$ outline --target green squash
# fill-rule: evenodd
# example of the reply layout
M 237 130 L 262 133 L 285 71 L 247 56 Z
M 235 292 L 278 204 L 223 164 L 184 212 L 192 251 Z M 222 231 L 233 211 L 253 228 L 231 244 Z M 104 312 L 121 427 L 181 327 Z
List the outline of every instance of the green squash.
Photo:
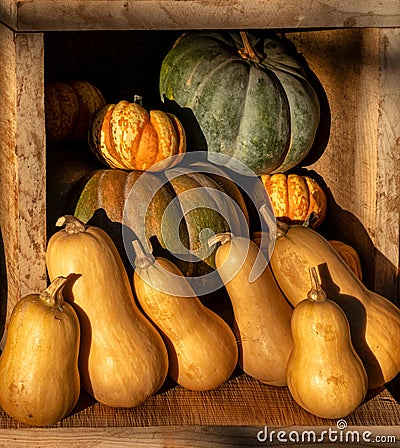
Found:
M 217 32 L 208 31 L 200 32 L 195 31 L 183 34 L 164 58 L 160 73 L 160 94 L 162 99 L 175 115 L 179 117 L 186 131 L 189 147 L 193 150 L 221 153 L 238 160 L 249 168 L 257 175 L 286 171 L 300 163 L 312 148 L 320 118 L 320 107 L 318 98 L 307 76 L 304 64 L 297 54 L 292 54 L 284 42 L 271 33 Z
M 73 214 L 82 222 L 102 228 L 111 236 L 130 274 L 132 270 L 134 255 L 130 242 L 137 237 L 155 256 L 164 256 L 173 260 L 186 276 L 199 277 L 212 272 L 215 268 L 215 250 L 210 250 L 207 242 L 212 233 L 231 231 L 241 235 L 248 228 L 248 215 L 245 203 L 239 189 L 228 178 L 224 178 L 225 190 L 215 176 L 179 168 L 174 168 L 161 173 L 156 173 L 133 171 L 129 172 L 117 169 L 96 169 L 83 185 L 78 183 L 78 189 L 71 197 L 75 198 L 66 211 Z M 237 209 L 223 195 L 231 197 L 230 192 L 235 194 L 238 205 L 246 219 L 240 219 Z

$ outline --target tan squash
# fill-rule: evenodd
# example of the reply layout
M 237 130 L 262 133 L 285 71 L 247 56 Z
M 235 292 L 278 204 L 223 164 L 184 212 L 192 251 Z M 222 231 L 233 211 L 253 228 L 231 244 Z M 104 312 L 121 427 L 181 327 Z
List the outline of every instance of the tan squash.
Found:
M 361 262 L 359 256 L 357 252 L 352 246 L 348 245 L 341 241 L 335 240 L 328 240 L 329 242 L 340 255 L 356 276 L 362 281 L 362 269 Z M 270 237 L 268 233 L 259 231 L 252 232 L 251 238 L 264 253 L 269 257 L 269 253 L 270 243 L 269 239 Z
M 177 267 L 170 261 L 161 257 L 156 258 L 149 254 L 145 254 L 139 240 L 133 242 L 136 255 L 134 278 L 134 287 L 139 302 L 146 314 L 162 333 L 168 349 L 169 357 L 169 376 L 180 385 L 191 390 L 201 391 L 216 388 L 229 379 L 237 364 L 238 356 L 238 350 L 234 334 L 225 321 L 218 315 L 203 305 L 194 292 L 190 284 Z
M 367 289 L 344 261 L 338 253 L 323 236 L 311 229 L 301 225 L 287 226 L 278 222 L 277 240 L 270 260 L 270 265 L 280 288 L 287 299 L 295 306 L 307 296 L 308 288 L 308 270 L 313 266 L 317 266 L 321 280 L 322 286 L 329 298 L 339 304 L 344 311 L 350 324 L 353 345 L 360 356 L 367 370 L 369 381 L 369 389 L 381 386 L 395 377 L 400 370 L 400 311 L 395 304 L 382 296 Z
M 264 383 L 276 386 L 285 386 L 287 362 L 293 346 L 290 324 L 292 309 L 280 291 L 271 272 L 266 259 L 255 243 L 244 237 L 235 237 L 228 233 L 217 235 L 209 240 L 209 244 L 221 243 L 216 252 L 215 260 L 218 272 L 229 295 L 233 307 L 235 326 L 235 331 L 239 346 L 239 364 L 244 372 Z
M 141 403 L 158 390 L 165 380 L 168 369 L 168 357 L 165 345 L 160 335 L 135 304 L 131 287 L 120 257 L 110 237 L 102 230 L 94 226 L 88 226 L 71 216 L 59 218 L 57 225 L 65 227 L 54 234 L 48 242 L 46 258 L 48 272 L 51 279 L 60 275 L 75 274 L 76 279 L 71 288 L 66 291 L 66 297 L 75 307 L 81 324 L 82 334 L 80 357 L 80 368 L 82 384 L 86 391 L 103 404 L 115 407 L 132 407 Z
M 31 294 L 21 299 L 16 305 L 10 317 L 8 332 L 4 350 L 0 358 L 0 405 L 5 412 L 15 419 L 29 425 L 40 426 L 53 424 L 65 417 L 72 411 L 79 397 L 80 391 L 80 380 L 78 368 L 78 358 L 80 339 L 80 328 L 78 318 L 72 306 L 63 301 L 62 290 L 68 278 L 58 277 L 41 294 Z
M 293 312 L 291 324 L 294 346 L 287 365 L 287 378 L 289 390 L 296 402 L 310 413 L 323 418 L 337 419 L 342 418 L 356 410 L 365 398 L 367 391 L 367 374 L 361 360 L 352 346 L 348 321 L 345 314 L 339 306 L 328 298 L 320 285 L 315 266 L 311 270 L 312 287 L 305 300 L 298 303 Z
M 361 282 L 362 280 L 362 268 L 360 259 L 358 254 L 356 250 L 351 246 L 341 241 L 335 240 L 328 240 L 330 244 L 334 247 L 346 263 L 351 269 Z

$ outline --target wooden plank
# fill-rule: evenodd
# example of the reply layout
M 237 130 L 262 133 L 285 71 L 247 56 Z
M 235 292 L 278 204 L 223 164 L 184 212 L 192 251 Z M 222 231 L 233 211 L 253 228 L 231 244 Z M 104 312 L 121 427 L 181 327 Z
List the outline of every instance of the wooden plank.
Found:
M 13 28 L 16 28 L 17 24 L 17 3 L 16 1 L 8 0 L 0 0 L 0 22 L 2 22 Z
M 99 404 L 86 396 L 82 396 L 75 411 L 69 416 L 56 424 L 46 428 L 31 428 L 15 421 L 0 411 L 0 447 L 13 446 L 35 446 L 57 447 L 63 445 L 82 447 L 102 446 L 116 447 L 135 446 L 188 446 L 193 447 L 224 446 L 261 446 L 256 434 L 267 429 L 269 435 L 272 430 L 299 431 L 306 429 L 321 434 L 322 429 L 338 430 L 339 426 L 343 430 L 354 430 L 360 433 L 368 429 L 374 437 L 373 443 L 378 435 L 395 436 L 399 441 L 400 433 L 400 406 L 386 388 L 380 391 L 371 391 L 364 404 L 345 419 L 340 420 L 321 419 L 310 414 L 297 405 L 291 397 L 288 389 L 264 385 L 244 374 L 236 376 L 219 388 L 204 392 L 189 391 L 179 386 L 169 385 L 137 408 L 112 408 Z M 329 446 L 330 439 L 320 439 L 319 444 Z M 276 434 L 272 438 L 272 445 L 280 444 Z
M 398 285 L 400 236 L 400 200 L 399 196 L 400 188 L 400 91 L 399 87 L 400 69 L 399 63 L 400 59 L 400 28 L 379 31 L 379 47 L 380 57 L 379 86 L 380 98 L 378 124 L 377 159 L 376 202 L 375 245 L 377 249 L 375 266 L 378 273 L 375 282 L 375 289 L 386 296 L 397 297 L 397 303 L 400 304 Z
M 1 108 L 3 112 L 0 121 L 1 144 L 0 151 L 0 176 L 2 183 L 0 198 L 0 223 L 3 241 L 6 278 L 1 278 L 2 288 L 8 297 L 7 307 L 3 311 L 3 322 L 8 319 L 14 305 L 24 295 L 44 287 L 46 282 L 46 275 L 44 262 L 46 201 L 45 196 L 45 146 L 43 84 L 43 40 L 41 34 L 16 34 L 0 24 L 0 65 L 2 72 L 0 78 Z
M 338 1 L 288 0 L 267 1 L 263 0 L 238 0 L 234 1 L 226 0 L 215 2 L 200 0 L 118 0 L 101 1 L 94 0 L 19 0 L 17 4 L 17 14 L 16 29 L 23 31 L 41 30 L 126 29 L 181 29 L 214 28 L 316 28 L 327 27 L 395 27 L 400 23 L 400 6 L 398 0 L 387 0 L 383 2 L 360 0 L 349 2 Z
M 294 401 L 288 389 L 264 385 L 244 374 L 236 376 L 216 389 L 202 392 L 189 391 L 168 381 L 160 391 L 135 408 L 113 408 L 100 404 L 84 393 L 71 415 L 56 423 L 52 428 L 107 427 L 121 427 L 208 426 L 268 426 L 273 427 L 286 426 L 334 426 L 338 422 L 333 419 L 322 419 L 307 412 Z M 400 406 L 386 388 L 376 391 L 370 391 L 366 400 L 359 408 L 345 419 L 348 426 L 400 426 Z M 27 427 L 0 411 L 0 429 L 22 429 Z
M 394 447 L 400 438 L 400 427 L 351 427 L 341 430 L 336 427 L 275 427 L 251 426 L 214 427 L 188 426 L 182 427 L 113 428 L 101 428 L 91 429 L 75 428 L 51 430 L 41 429 L 7 430 L 0 431 L 0 448 L 24 448 L 28 446 L 32 448 L 57 448 L 67 446 L 73 448 L 87 448 L 91 447 L 102 448 L 136 448 L 147 446 L 154 448 L 176 448 L 180 447 L 203 448 L 216 447 L 220 448 L 273 446 L 278 447 L 319 445 L 328 448 L 350 446 L 366 448 L 374 444 L 380 447 Z M 264 436 L 268 439 L 263 442 Z
M 322 130 L 319 135 L 316 161 L 308 166 L 316 172 L 328 193 L 330 206 L 325 225 L 320 229 L 329 238 L 343 240 L 357 249 L 361 257 L 367 287 L 395 301 L 397 297 L 397 274 L 399 259 L 399 204 L 398 200 L 399 170 L 398 142 L 399 130 L 399 91 L 394 87 L 398 74 L 398 30 L 367 29 L 363 30 L 351 29 L 289 34 L 300 51 L 305 55 L 310 66 L 322 84 L 321 89 L 322 97 L 326 96 L 322 116 Z

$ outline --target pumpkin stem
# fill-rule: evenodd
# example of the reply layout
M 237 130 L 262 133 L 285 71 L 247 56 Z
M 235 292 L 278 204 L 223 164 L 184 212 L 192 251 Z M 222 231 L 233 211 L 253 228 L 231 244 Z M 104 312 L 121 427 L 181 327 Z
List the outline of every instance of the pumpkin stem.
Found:
M 224 244 L 230 241 L 234 238 L 233 234 L 229 232 L 222 232 L 224 233 L 219 233 L 214 235 L 208 239 L 208 247 L 210 248 L 215 245 L 219 243 Z
M 132 245 L 135 253 L 135 268 L 141 269 L 145 269 L 149 267 L 155 263 L 155 258 L 152 254 L 146 253 L 141 242 L 137 239 L 132 241 Z
M 62 291 L 70 275 L 66 277 L 60 276 L 55 278 L 45 290 L 40 293 L 40 298 L 46 301 L 51 306 L 56 307 L 60 307 L 64 304 L 64 299 L 62 293 Z
M 246 31 L 240 31 L 240 35 L 244 46 L 238 50 L 240 56 L 244 59 L 246 59 L 252 61 L 256 63 L 260 63 L 263 59 L 262 55 L 257 52 L 256 51 L 253 47 L 250 42 Z
M 311 284 L 312 286 L 310 291 L 308 292 L 307 297 L 309 300 L 316 301 L 322 301 L 326 300 L 326 295 L 321 286 L 318 276 L 317 272 L 316 267 L 311 267 L 309 270 L 311 280 Z
M 56 226 L 59 227 L 65 226 L 65 230 L 66 230 L 68 234 L 76 234 L 84 232 L 87 228 L 88 226 L 81 221 L 79 219 L 72 215 L 64 215 L 59 218 L 56 223 Z
M 140 106 L 142 106 L 142 100 L 143 100 L 142 96 L 135 94 L 133 100 L 133 102 L 139 105 Z
M 312 211 L 308 217 L 306 219 L 302 225 L 305 227 L 307 227 L 311 228 L 314 222 L 316 222 L 318 219 L 318 214 L 314 211 Z

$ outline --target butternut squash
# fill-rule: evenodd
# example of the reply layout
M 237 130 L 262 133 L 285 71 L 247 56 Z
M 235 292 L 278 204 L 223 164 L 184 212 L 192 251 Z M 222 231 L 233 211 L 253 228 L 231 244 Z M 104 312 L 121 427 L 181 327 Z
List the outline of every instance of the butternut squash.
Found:
M 175 264 L 165 258 L 153 256 L 145 253 L 139 241 L 135 239 L 133 243 L 136 256 L 134 278 L 134 287 L 139 303 L 146 314 L 163 335 L 169 354 L 169 376 L 180 385 L 191 390 L 201 391 L 215 388 L 222 384 L 229 379 L 237 364 L 238 352 L 236 341 L 233 332 L 224 320 L 218 315 L 203 305 L 194 292 L 190 284 Z
M 77 402 L 80 392 L 80 380 L 78 368 L 78 358 L 80 339 L 80 328 L 78 318 L 72 306 L 63 301 L 62 290 L 68 278 L 58 277 L 40 294 L 31 294 L 21 299 L 14 308 L 10 318 L 7 338 L 3 352 L 0 358 L 0 405 L 5 412 L 15 419 L 29 425 L 41 426 L 54 424 L 69 414 Z
M 85 225 L 74 216 L 65 216 L 58 219 L 57 226 L 66 226 L 54 234 L 48 242 L 46 258 L 48 272 L 51 279 L 61 275 L 75 274 L 76 279 L 71 288 L 66 291 L 66 297 L 75 307 L 81 324 L 82 336 L 79 362 L 82 384 L 86 391 L 103 404 L 115 407 L 132 407 L 141 403 L 158 390 L 165 380 L 168 369 L 168 357 L 165 345 L 160 335 L 139 309 L 134 301 L 132 289 L 126 272 L 116 248 L 110 237 L 98 227 Z
M 356 250 L 351 246 L 341 241 L 335 240 L 328 240 L 330 244 L 334 247 L 346 263 L 351 269 L 361 282 L 362 280 L 362 268 L 360 258 Z
M 278 223 L 277 237 L 270 261 L 270 265 L 279 286 L 286 298 L 295 306 L 307 296 L 308 282 L 304 280 L 308 277 L 308 270 L 313 266 L 318 266 L 322 286 L 329 298 L 339 304 L 344 311 L 350 324 L 353 345 L 365 365 L 368 374 L 369 388 L 376 388 L 388 382 L 396 376 L 400 370 L 400 311 L 395 304 L 383 297 L 367 289 L 344 261 L 338 253 L 323 236 L 310 228 L 299 225 L 288 226 L 282 223 Z
M 319 417 L 335 419 L 344 417 L 356 410 L 365 398 L 367 391 L 367 374 L 361 360 L 352 346 L 348 321 L 345 314 L 339 306 L 328 298 L 320 285 L 315 267 L 312 267 L 311 272 L 312 287 L 308 294 L 306 299 L 298 303 L 293 312 L 291 323 L 294 347 L 289 359 L 287 369 L 288 387 L 290 392 L 297 403 L 309 412 Z
M 286 372 L 287 362 L 293 346 L 290 324 L 292 309 L 279 289 L 271 272 L 266 259 L 255 243 L 247 238 L 225 233 L 216 235 L 208 241 L 210 245 L 221 243 L 216 252 L 216 262 L 217 270 L 224 284 L 230 298 L 234 312 L 235 332 L 239 347 L 239 364 L 244 372 L 264 383 L 276 386 L 286 386 Z

